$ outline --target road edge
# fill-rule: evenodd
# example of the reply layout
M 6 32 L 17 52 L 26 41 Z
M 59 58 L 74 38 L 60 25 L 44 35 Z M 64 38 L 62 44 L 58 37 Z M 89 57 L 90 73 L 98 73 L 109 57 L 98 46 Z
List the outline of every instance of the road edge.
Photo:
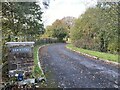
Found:
M 74 50 L 68 47 L 67 48 L 67 44 L 65 47 L 70 50 L 75 52 L 81 54 L 90 58 L 94 58 L 92 59 L 103 61 L 103 62 L 112 64 L 120 67 L 120 63 L 111 61 L 105 59 L 99 58 L 95 56 L 94 56 L 84 53 Z
M 41 70 L 42 74 L 43 76 L 44 74 L 44 78 L 46 82 L 46 78 L 42 68 L 40 63 L 39 54 L 39 50 L 44 47 L 49 45 L 51 44 L 45 44 L 47 45 L 43 45 L 39 47 L 37 53 L 38 65 Z

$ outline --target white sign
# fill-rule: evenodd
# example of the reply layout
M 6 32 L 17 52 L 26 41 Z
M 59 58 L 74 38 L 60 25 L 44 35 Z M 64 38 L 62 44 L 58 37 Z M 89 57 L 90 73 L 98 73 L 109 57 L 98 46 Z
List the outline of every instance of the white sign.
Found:
M 15 53 L 17 52 L 22 53 L 27 53 L 32 52 L 31 47 L 14 47 L 16 48 L 12 48 L 12 52 Z

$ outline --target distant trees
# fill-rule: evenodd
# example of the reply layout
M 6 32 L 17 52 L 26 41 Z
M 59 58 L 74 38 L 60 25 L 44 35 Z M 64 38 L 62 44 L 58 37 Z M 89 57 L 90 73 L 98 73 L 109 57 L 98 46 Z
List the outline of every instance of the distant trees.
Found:
M 61 20 L 57 20 L 51 25 L 53 26 L 48 26 L 46 29 L 46 33 L 44 33 L 48 35 L 48 37 L 50 37 L 57 38 L 59 42 L 60 41 L 63 41 L 63 37 L 64 39 L 67 34 L 67 31 L 65 26 L 62 22 Z
M 51 26 L 47 26 L 46 29 L 46 31 L 44 35 L 46 37 L 50 37 L 57 38 L 59 42 L 60 41 L 63 41 L 64 38 L 69 38 L 70 29 L 73 25 L 74 18 L 72 17 L 66 17 L 60 20 L 56 20 Z
M 52 33 L 52 37 L 54 37 L 58 38 L 59 41 L 62 41 L 63 39 L 63 37 L 64 39 L 67 34 L 67 31 L 65 26 L 62 22 L 61 20 L 56 20 L 52 25 L 53 28 Z
M 74 27 L 71 30 L 70 34 L 72 42 L 75 46 L 82 48 L 88 49 L 95 50 L 103 52 L 107 52 L 116 53 L 119 51 L 118 44 L 118 3 L 98 3 L 98 5 L 96 7 L 87 9 L 87 11 L 76 20 L 75 23 Z

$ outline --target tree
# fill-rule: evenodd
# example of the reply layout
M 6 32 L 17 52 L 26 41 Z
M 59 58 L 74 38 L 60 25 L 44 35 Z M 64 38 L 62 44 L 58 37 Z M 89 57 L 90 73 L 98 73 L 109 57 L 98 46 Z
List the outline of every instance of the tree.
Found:
M 67 31 L 65 26 L 64 25 L 61 20 L 57 20 L 52 24 L 53 28 L 53 29 L 52 33 L 53 32 L 52 36 L 58 38 L 59 41 L 62 41 L 63 39 L 63 37 L 64 39 L 67 34 Z
M 83 48 L 95 50 L 103 52 L 106 52 L 117 53 L 119 50 L 117 42 L 118 42 L 118 3 L 98 3 L 98 5 L 96 7 L 92 8 L 88 8 L 85 13 L 81 15 L 77 20 L 76 18 L 75 24 L 73 28 L 71 28 L 70 37 L 71 35 L 72 42 L 75 46 Z
M 38 3 L 32 2 L 3 2 L 2 5 L 3 6 L 2 13 L 2 17 L 3 21 L 2 19 L 3 29 L 3 35 L 5 35 L 12 37 L 12 36 L 14 37 L 18 37 L 20 35 L 28 37 L 28 35 L 35 37 L 36 35 L 41 34 L 44 32 L 43 25 L 42 23 L 41 25 L 41 13 L 42 15 L 41 9 L 39 5 L 36 4 Z M 8 33 L 6 35 L 6 30 Z M 18 41 L 19 37 L 18 39 L 14 39 Z M 12 38 L 11 39 L 12 41 Z
M 57 38 L 59 42 L 60 41 L 63 41 L 63 37 L 64 39 L 67 35 L 67 28 L 66 28 L 64 23 L 60 20 L 56 20 L 52 25 L 47 27 L 46 30 L 45 35 L 47 35 L 49 37 Z
M 42 23 L 40 22 L 42 21 L 41 18 L 42 13 L 41 10 L 40 6 L 35 2 L 2 2 L 2 17 L 1 15 L 2 29 L 2 59 L 3 63 L 4 63 L 2 68 L 3 74 L 1 75 L 6 76 L 6 72 L 8 72 L 5 70 L 8 70 L 7 61 L 8 57 L 7 59 L 7 49 L 5 44 L 6 42 L 15 41 L 35 41 L 35 40 L 39 35 L 44 33 L 44 28 Z
M 63 38 L 66 38 L 66 41 L 68 37 L 69 39 L 70 30 L 74 25 L 74 19 L 76 18 L 72 17 L 65 17 L 60 20 L 57 20 L 54 22 L 53 23 L 51 26 L 47 26 L 46 29 L 44 36 L 45 37 L 52 37 L 56 38 L 60 41 L 63 41 Z

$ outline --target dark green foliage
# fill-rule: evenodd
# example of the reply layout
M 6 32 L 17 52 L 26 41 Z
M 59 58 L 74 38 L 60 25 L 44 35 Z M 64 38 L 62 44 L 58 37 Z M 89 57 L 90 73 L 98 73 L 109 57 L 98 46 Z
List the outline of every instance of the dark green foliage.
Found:
M 52 36 L 57 38 L 59 42 L 60 41 L 63 41 L 63 37 L 64 39 L 67 34 L 64 29 L 65 28 L 56 28 L 58 29 L 54 29 L 53 32 Z
M 118 45 L 118 3 L 98 3 L 98 5 L 96 7 L 92 8 L 88 8 L 86 12 L 77 19 L 74 26 L 71 30 L 71 36 L 72 42 L 75 46 L 87 49 L 95 50 L 103 52 L 107 52 L 114 53 L 116 54 L 119 50 Z
M 32 38 L 30 39 L 33 40 L 35 39 L 33 38 L 38 36 L 36 35 L 42 34 L 44 31 L 43 24 L 41 24 L 41 14 L 42 14 L 40 6 L 35 3 L 37 2 L 3 2 L 2 5 L 2 33 L 4 38 L 2 39 L 6 38 L 6 41 L 29 41 L 29 38 L 27 37 L 34 37 Z
M 8 60 L 6 53 L 7 55 L 7 51 L 5 43 L 7 42 L 14 41 L 12 42 L 17 41 L 36 41 L 36 40 L 40 35 L 44 33 L 44 28 L 42 23 L 40 22 L 42 21 L 41 18 L 42 13 L 41 10 L 40 6 L 35 2 L 2 2 L 2 16 L 1 20 L 2 24 L 2 54 L 3 54 L 2 57 L 3 62 L 4 66 L 2 70 L 6 72 L 7 72 L 6 68 L 8 68 L 6 64 L 4 62 L 7 62 L 7 58 Z M 5 76 L 5 73 L 2 75 Z
M 63 22 L 61 21 L 63 20 L 56 20 L 52 25 L 47 27 L 46 30 L 45 35 L 44 33 L 44 37 L 48 37 L 46 38 L 51 37 L 59 39 L 57 40 L 61 42 L 62 42 L 64 38 L 68 35 L 67 28 Z

